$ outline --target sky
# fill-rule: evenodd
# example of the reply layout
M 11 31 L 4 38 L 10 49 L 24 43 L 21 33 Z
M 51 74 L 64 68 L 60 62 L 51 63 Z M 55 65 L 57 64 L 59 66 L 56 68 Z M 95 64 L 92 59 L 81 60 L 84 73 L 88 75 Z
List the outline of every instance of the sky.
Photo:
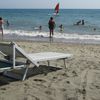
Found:
M 64 9 L 62 8 L 69 9 L 100 9 L 100 0 L 0 0 L 0 8 L 30 8 L 28 9 L 33 8 L 44 8 L 42 9 L 47 8 L 54 8 L 54 7 L 58 1 L 60 4 L 60 8 Z

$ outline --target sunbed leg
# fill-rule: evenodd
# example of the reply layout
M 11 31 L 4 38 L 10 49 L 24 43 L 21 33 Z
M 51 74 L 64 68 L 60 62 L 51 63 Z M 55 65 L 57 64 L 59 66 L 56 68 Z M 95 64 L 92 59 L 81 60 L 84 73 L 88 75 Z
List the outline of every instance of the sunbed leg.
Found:
M 48 60 L 47 63 L 48 61 L 48 66 L 50 66 L 50 62 Z
M 66 59 L 63 59 L 64 63 L 65 70 L 67 68 L 66 63 Z
M 58 63 L 57 62 L 60 60 L 56 60 L 56 68 L 57 66 L 58 68 Z
M 23 82 L 25 80 L 28 70 L 28 66 L 27 66 L 24 74 L 22 80 Z

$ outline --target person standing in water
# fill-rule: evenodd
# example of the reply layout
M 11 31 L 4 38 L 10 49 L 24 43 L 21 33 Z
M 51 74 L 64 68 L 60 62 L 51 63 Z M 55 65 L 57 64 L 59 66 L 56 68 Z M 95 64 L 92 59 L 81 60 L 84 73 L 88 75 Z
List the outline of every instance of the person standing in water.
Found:
M 7 27 L 10 25 L 9 21 L 7 19 L 6 23 Z
M 0 19 L 0 30 L 2 33 L 2 41 L 3 39 L 3 26 L 4 22 L 1 16 Z
M 83 19 L 82 21 L 82 25 L 86 24 L 85 23 Z
M 55 22 L 53 19 L 53 17 L 50 17 L 50 19 L 48 23 L 50 34 L 49 36 L 51 37 L 49 38 L 53 37 L 54 34 Z
M 64 31 L 63 30 L 63 25 L 62 24 L 58 27 L 60 28 L 60 32 Z

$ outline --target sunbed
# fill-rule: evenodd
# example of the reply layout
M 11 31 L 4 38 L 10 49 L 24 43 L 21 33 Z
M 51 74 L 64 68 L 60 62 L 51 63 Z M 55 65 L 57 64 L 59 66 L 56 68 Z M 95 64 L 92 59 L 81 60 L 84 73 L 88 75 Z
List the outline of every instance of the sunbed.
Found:
M 65 60 L 73 56 L 71 55 L 73 54 L 69 54 L 54 52 L 46 52 L 34 53 L 30 53 L 30 54 L 25 52 L 22 48 L 15 43 L 13 42 L 9 43 L 11 44 L 0 43 L 0 52 L 8 62 L 12 63 L 12 67 L 10 67 L 2 68 L 2 72 L 3 70 L 6 74 L 7 76 L 7 70 L 20 68 L 25 67 L 25 71 L 23 77 L 22 75 L 22 80 L 25 80 L 29 66 L 31 63 L 35 66 L 39 67 L 40 66 L 39 62 L 47 61 L 49 66 L 51 60 L 62 60 L 64 61 L 64 65 L 66 69 L 66 65 Z M 26 63 L 16 62 L 16 58 L 20 57 L 18 58 L 24 58 L 26 59 Z M 1 71 L 1 67 L 0 69 Z M 6 70 L 6 72 L 4 71 Z

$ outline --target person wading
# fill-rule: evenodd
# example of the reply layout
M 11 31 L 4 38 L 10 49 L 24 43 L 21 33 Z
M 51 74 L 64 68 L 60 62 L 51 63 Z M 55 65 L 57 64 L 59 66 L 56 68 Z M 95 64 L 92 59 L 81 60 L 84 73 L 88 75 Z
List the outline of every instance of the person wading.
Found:
M 54 34 L 55 24 L 55 22 L 53 18 L 54 17 L 50 17 L 50 19 L 48 23 L 50 33 L 49 37 L 52 38 Z

